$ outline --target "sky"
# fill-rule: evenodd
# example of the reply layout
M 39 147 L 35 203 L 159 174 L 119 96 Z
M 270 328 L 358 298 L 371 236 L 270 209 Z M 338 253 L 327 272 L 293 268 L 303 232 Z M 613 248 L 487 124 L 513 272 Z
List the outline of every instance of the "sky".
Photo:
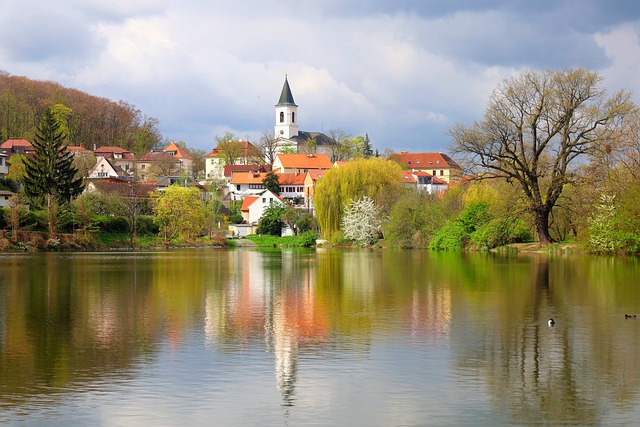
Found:
M 189 147 L 210 151 L 227 131 L 256 143 L 264 132 L 273 133 L 277 103 L 286 75 L 298 108 L 299 130 L 327 133 L 334 128 L 353 136 L 368 134 L 375 150 L 447 152 L 450 141 L 447 131 L 456 123 L 470 124 L 481 119 L 493 90 L 505 79 L 526 71 L 583 67 L 598 72 L 609 95 L 621 89 L 632 92 L 634 101 L 640 105 L 640 3 L 636 0 L 368 0 L 234 0 L 59 0 L 51 3 L 38 0 L 1 0 L 0 31 L 0 71 L 37 80 L 49 80 L 90 94 L 132 104 L 146 116 L 158 119 L 160 131 L 167 140 L 186 142 Z

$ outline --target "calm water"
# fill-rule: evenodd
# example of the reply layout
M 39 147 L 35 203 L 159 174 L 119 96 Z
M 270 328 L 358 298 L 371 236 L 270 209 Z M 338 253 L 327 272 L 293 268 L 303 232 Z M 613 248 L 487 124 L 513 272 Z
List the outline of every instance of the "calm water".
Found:
M 420 251 L 319 250 L 251 250 L 237 249 L 105 254 L 17 254 L 0 256 L 0 424 L 11 426 L 239 426 L 412 426 L 435 425 L 632 425 L 640 419 L 640 319 L 625 319 L 624 313 L 640 313 L 640 262 L 632 258 L 565 257 L 432 254 Z M 547 327 L 548 317 L 557 319 L 554 328 Z

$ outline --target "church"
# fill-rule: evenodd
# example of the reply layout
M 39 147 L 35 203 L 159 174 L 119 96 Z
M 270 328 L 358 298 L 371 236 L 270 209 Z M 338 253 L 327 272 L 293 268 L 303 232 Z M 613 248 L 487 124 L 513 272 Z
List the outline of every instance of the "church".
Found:
M 298 106 L 295 102 L 287 77 L 285 74 L 285 79 L 278 102 L 275 106 L 276 120 L 274 135 L 277 147 L 277 152 L 327 154 L 331 159 L 335 146 L 335 142 L 328 136 L 319 132 L 314 132 L 300 131 L 298 124 Z

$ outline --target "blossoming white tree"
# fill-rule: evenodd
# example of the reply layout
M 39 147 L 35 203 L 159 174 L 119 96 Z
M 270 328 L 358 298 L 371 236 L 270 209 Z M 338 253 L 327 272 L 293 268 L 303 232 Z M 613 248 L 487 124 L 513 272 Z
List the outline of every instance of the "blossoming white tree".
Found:
M 353 201 L 348 205 L 345 206 L 345 212 L 342 219 L 342 228 L 345 237 L 358 243 L 371 243 L 381 230 L 381 223 L 379 218 L 378 211 L 373 200 L 366 195 L 361 198 Z

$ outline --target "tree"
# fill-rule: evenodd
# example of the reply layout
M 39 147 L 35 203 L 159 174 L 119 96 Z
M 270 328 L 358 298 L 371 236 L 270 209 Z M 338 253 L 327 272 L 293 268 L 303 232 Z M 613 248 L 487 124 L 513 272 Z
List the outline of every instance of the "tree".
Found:
M 344 166 L 326 171 L 326 175 L 317 182 L 313 200 L 317 219 L 322 231 L 323 236 L 330 238 L 339 231 L 345 205 L 354 200 L 367 196 L 373 199 L 382 215 L 386 216 L 396 197 L 400 194 L 400 188 L 402 184 L 402 172 L 400 167 L 396 162 L 375 158 L 368 159 L 358 159 Z
M 381 222 L 379 217 L 378 210 L 374 202 L 370 197 L 362 196 L 361 198 L 351 201 L 344 209 L 344 214 L 342 218 L 342 227 L 345 237 L 358 243 L 365 244 L 369 244 L 373 242 L 376 237 L 380 234 L 381 228 Z
M 206 216 L 205 208 L 201 198 L 201 192 L 197 188 L 189 187 L 181 187 L 176 185 L 172 185 L 161 191 L 157 190 L 151 193 L 155 200 L 153 211 L 157 219 L 161 225 L 160 232 L 164 237 L 167 242 L 176 237 L 186 240 L 191 240 L 197 236 L 203 230 Z
M 25 164 L 26 155 L 24 154 L 16 153 L 11 156 L 10 160 L 10 164 L 9 173 L 6 177 L 18 182 L 23 183 L 25 175 L 26 175 Z
M 406 189 L 399 200 L 393 206 L 389 216 L 389 220 L 385 226 L 384 231 L 385 242 L 394 247 L 407 248 L 427 248 L 436 231 L 444 224 L 445 219 L 444 208 L 437 200 L 436 196 L 414 189 Z
M 483 121 L 477 122 L 472 126 L 456 125 L 450 130 L 453 154 L 463 155 L 472 173 L 481 173 L 483 177 L 503 179 L 518 184 L 528 201 L 528 208 L 532 215 L 539 242 L 547 246 L 552 240 L 549 230 L 549 217 L 565 186 L 573 182 L 573 171 L 571 167 L 579 157 L 593 152 L 595 146 L 610 140 L 623 117 L 633 109 L 629 93 L 621 91 L 606 100 L 604 91 L 599 88 L 601 77 L 596 73 L 581 69 L 561 71 L 526 72 L 517 77 L 506 79 L 493 93 Z
M 230 132 L 226 132 L 224 136 L 220 137 L 216 136 L 217 147 L 219 150 L 227 165 L 232 165 L 236 164 L 243 158 L 244 154 L 242 143 L 237 140 L 234 134 Z
M 34 152 L 33 158 L 24 158 L 25 170 L 24 184 L 25 192 L 33 205 L 40 206 L 46 206 L 49 216 L 49 231 L 51 235 L 56 233 L 56 215 L 57 207 L 65 204 L 80 194 L 84 188 L 81 178 L 75 178 L 77 170 L 73 165 L 73 155 L 63 146 L 63 135 L 51 109 L 47 109 L 38 128 L 33 142 Z
M 280 196 L 280 190 L 279 177 L 275 172 L 271 171 L 265 175 L 265 177 L 262 182 L 265 188 L 275 194 Z
M 304 209 L 299 209 L 287 204 L 284 209 L 280 217 L 281 221 L 285 223 L 293 232 L 296 236 L 307 231 L 311 231 L 317 229 L 317 223 L 312 213 Z
M 353 148 L 353 157 L 361 157 L 368 158 L 373 156 L 373 151 L 370 142 L 368 134 L 364 136 L 358 136 L 352 139 L 350 143 Z
M 281 217 L 285 210 L 285 206 L 280 203 L 273 203 L 265 209 L 263 214 L 259 221 L 257 230 L 255 231 L 259 234 L 266 234 L 280 236 L 282 231 L 282 223 Z
M 261 152 L 261 157 L 262 161 L 270 166 L 272 166 L 278 152 L 278 140 L 274 137 L 272 132 L 267 131 L 263 131 L 258 146 Z
M 338 129 L 329 129 L 328 135 L 332 142 L 329 148 L 329 155 L 332 162 L 348 160 L 353 156 L 353 149 L 350 137 L 344 130 Z

